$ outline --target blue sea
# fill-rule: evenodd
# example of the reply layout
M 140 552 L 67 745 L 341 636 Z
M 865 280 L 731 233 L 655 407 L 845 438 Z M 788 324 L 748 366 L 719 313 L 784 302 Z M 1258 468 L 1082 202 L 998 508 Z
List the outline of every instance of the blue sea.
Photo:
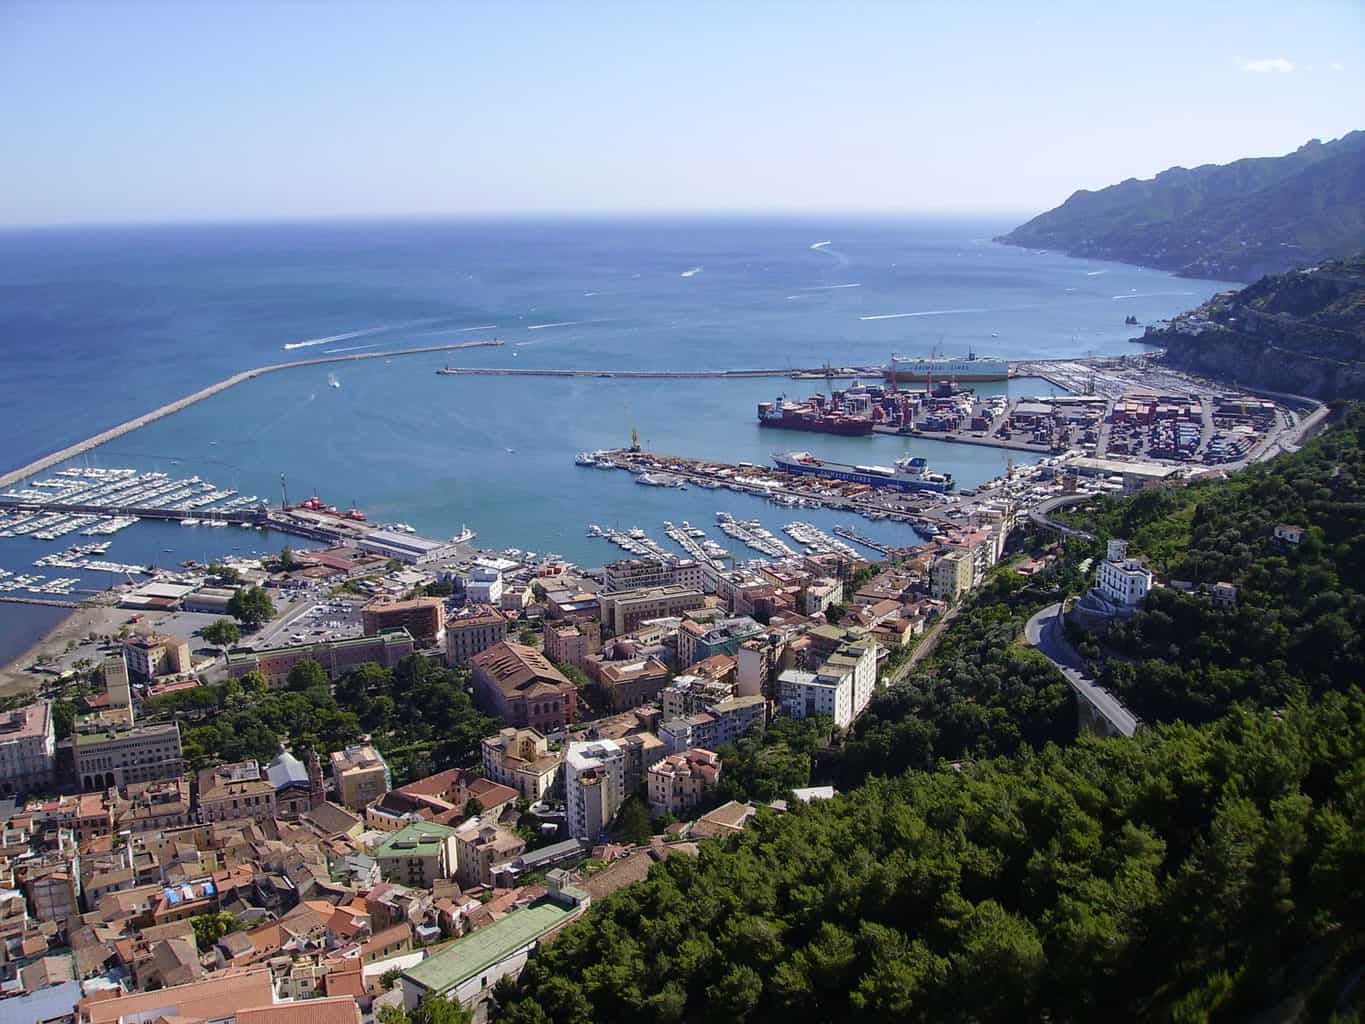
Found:
M 279 502 L 281 474 L 295 500 L 315 491 L 339 507 L 355 501 L 377 521 L 404 520 L 429 536 L 451 535 L 467 523 L 485 546 L 555 551 L 588 566 L 609 560 L 619 549 L 585 536 L 585 524 L 642 526 L 663 543 L 663 519 L 711 528 L 716 510 L 726 509 L 774 528 L 799 517 L 827 527 L 849 518 L 827 511 L 785 510 L 734 493 L 640 488 L 628 475 L 576 468 L 575 451 L 625 445 L 634 428 L 648 448 L 673 454 L 764 462 L 780 447 L 884 463 L 912 446 L 905 440 L 759 432 L 753 405 L 780 392 L 802 396 L 816 385 L 782 380 L 629 380 L 437 376 L 441 365 L 629 369 L 720 369 L 882 363 L 893 351 L 1047 358 L 1135 351 L 1125 315 L 1146 323 L 1194 306 L 1226 284 L 997 245 L 989 240 L 1013 225 L 984 219 L 683 219 L 679 220 L 521 220 L 56 229 L 0 232 L 0 464 L 17 466 L 247 367 L 294 358 L 497 337 L 505 346 L 292 370 L 251 381 L 82 456 L 79 463 L 192 474 Z M 284 543 L 257 533 L 142 523 L 115 536 L 109 560 L 163 564 Z M 916 441 L 914 450 L 967 486 L 1001 473 L 1005 457 L 993 450 Z M 0 607 L 0 664 L 20 652 L 54 620 L 48 609 Z M 73 534 L 55 543 L 0 538 L 0 568 L 31 571 L 33 558 L 85 538 Z M 909 527 L 859 522 L 873 536 L 913 542 Z M 1040 381 L 1011 381 L 1014 394 L 1050 390 Z M 105 586 L 111 578 L 94 574 L 82 586 Z

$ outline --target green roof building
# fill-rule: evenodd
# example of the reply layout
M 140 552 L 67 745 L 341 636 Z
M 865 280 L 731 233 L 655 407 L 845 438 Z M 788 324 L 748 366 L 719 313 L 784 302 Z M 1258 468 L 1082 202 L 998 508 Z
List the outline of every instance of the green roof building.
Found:
M 428 822 L 417 822 L 391 834 L 374 853 L 384 880 L 418 888 L 432 888 L 436 880 L 452 877 L 456 871 L 456 844 L 454 828 Z
M 591 902 L 588 893 L 567 883 L 568 874 L 556 868 L 548 877 L 549 895 L 531 906 L 511 912 L 504 918 L 474 931 L 403 973 L 400 980 L 406 1009 L 413 1009 L 425 998 L 438 996 L 470 1007 L 480 1001 L 503 976 L 516 976 L 542 940 L 582 914 Z

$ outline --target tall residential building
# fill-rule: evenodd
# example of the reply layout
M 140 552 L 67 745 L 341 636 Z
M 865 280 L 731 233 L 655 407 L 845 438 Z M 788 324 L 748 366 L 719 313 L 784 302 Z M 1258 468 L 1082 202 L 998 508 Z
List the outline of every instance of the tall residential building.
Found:
M 875 687 L 877 646 L 874 640 L 864 637 L 853 637 L 840 645 L 815 672 L 790 669 L 778 676 L 779 700 L 786 714 L 793 718 L 806 718 L 824 715 L 832 718 L 836 727 L 847 728 L 869 703 Z
M 276 797 L 275 788 L 255 759 L 203 769 L 197 776 L 197 805 L 199 822 L 204 823 L 241 819 L 267 820 L 276 817 Z
M 972 588 L 975 575 L 975 560 L 973 554 L 965 550 L 957 549 L 945 552 L 934 561 L 931 571 L 931 596 L 936 599 L 952 602 Z
M 129 726 L 134 725 L 134 712 L 128 668 L 124 654 L 120 651 L 108 656 L 102 661 L 100 670 L 109 700 L 109 714 Z
M 719 654 L 736 655 L 742 643 L 763 633 L 764 627 L 748 616 L 729 617 L 719 614 L 708 615 L 685 616 L 677 635 L 678 665 L 685 668 L 709 657 Z
M 546 737 L 535 729 L 505 728 L 494 736 L 483 739 L 481 744 L 484 773 L 489 779 L 517 790 L 526 800 L 538 801 L 555 789 L 559 781 L 563 763 L 561 754 L 550 751 Z
M 362 608 L 362 625 L 364 635 L 375 635 L 395 629 L 405 629 L 419 644 L 428 645 L 438 643 L 445 626 L 446 621 L 444 600 L 436 597 L 422 597 L 403 601 L 376 600 Z
M 688 715 L 664 719 L 659 726 L 659 736 L 669 753 L 678 753 L 695 746 L 713 749 L 733 743 L 767 721 L 767 700 L 760 696 L 729 697 Z
M 472 657 L 505 639 L 507 632 L 507 618 L 490 604 L 474 604 L 466 606 L 448 617 L 446 621 L 446 662 L 451 668 L 467 666 Z
M 721 759 L 715 752 L 701 748 L 691 748 L 684 752 L 665 757 L 648 768 L 648 797 L 651 814 L 657 817 L 667 814 L 680 815 L 699 805 L 703 801 L 706 791 L 715 788 L 721 777 Z
M 1100 564 L 1098 575 L 1099 588 L 1104 597 L 1113 604 L 1125 607 L 1132 607 L 1141 603 L 1152 587 L 1153 574 L 1142 562 L 1127 557 L 1127 542 L 1122 540 L 1109 540 L 1107 547 L 1106 559 Z
M 604 831 L 616 814 L 625 798 L 625 755 L 618 744 L 610 740 L 569 743 L 565 759 L 565 797 L 569 834 L 575 838 L 596 840 Z
M 127 661 L 128 670 L 134 675 L 144 679 L 152 679 L 161 675 L 191 672 L 193 667 L 188 643 L 173 636 L 154 633 L 134 633 L 123 642 L 123 653 Z
M 55 734 L 50 701 L 43 701 L 0 714 L 0 796 L 14 796 L 50 790 L 56 783 Z
M 390 771 L 384 759 L 372 745 L 362 744 L 348 747 L 341 751 L 335 751 L 330 754 L 331 771 L 336 784 L 338 802 L 350 810 L 362 813 L 367 805 L 387 792 L 391 787 Z
M 601 626 L 597 621 L 585 620 L 574 622 L 547 622 L 544 629 L 544 649 L 547 658 L 558 664 L 568 664 L 582 669 L 589 656 L 601 650 Z
M 467 890 L 481 885 L 492 887 L 494 867 L 520 856 L 526 850 L 526 841 L 515 833 L 483 817 L 464 827 L 455 833 L 457 856 L 456 879 L 461 888 Z
M 704 582 L 700 563 L 690 560 L 652 558 L 621 559 L 603 566 L 603 588 L 606 593 L 676 585 L 701 590 Z
M 631 632 L 646 620 L 678 615 L 686 611 L 702 608 L 705 604 L 705 597 L 699 588 L 670 585 L 660 587 L 639 589 L 599 595 L 602 623 L 616 635 Z
M 545 734 L 563 728 L 575 721 L 577 710 L 577 688 L 536 649 L 508 641 L 503 641 L 471 658 L 474 699 L 481 709 L 513 727 L 532 727 Z
M 82 790 L 96 790 L 114 787 L 124 788 L 127 784 L 178 778 L 185 771 L 178 724 L 174 722 L 133 726 L 129 728 L 112 728 L 102 724 L 93 726 L 79 719 L 73 739 L 73 752 L 76 775 Z
M 649 766 L 668 754 L 670 750 L 666 743 L 655 733 L 646 731 L 631 733 L 616 740 L 625 754 L 624 778 L 626 795 L 638 793 L 645 784 L 647 770 Z

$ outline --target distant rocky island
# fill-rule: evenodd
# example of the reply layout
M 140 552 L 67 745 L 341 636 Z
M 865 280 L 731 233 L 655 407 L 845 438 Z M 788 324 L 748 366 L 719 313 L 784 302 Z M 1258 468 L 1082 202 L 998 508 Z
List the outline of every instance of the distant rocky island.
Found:
M 1131 179 L 1098 191 L 1077 190 L 1064 204 L 1031 220 L 996 240 L 1014 245 L 1060 251 L 1073 256 L 1113 260 L 1171 271 L 1183 276 L 1245 281 L 1365 250 L 1365 131 L 1355 131 L 1332 142 L 1313 140 L 1292 153 L 1278 157 L 1242 159 L 1226 165 L 1172 168 L 1146 180 Z
M 1255 388 L 1322 398 L 1365 398 L 1365 252 L 1350 258 L 1265 277 L 1242 290 L 1220 293 L 1201 306 L 1166 323 L 1148 327 L 1141 341 L 1166 348 L 1165 361 L 1177 368 Z

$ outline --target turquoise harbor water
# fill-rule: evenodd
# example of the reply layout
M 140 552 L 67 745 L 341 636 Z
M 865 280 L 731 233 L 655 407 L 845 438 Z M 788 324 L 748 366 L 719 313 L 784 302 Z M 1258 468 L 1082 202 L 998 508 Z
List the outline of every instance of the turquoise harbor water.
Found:
M 1133 352 L 1126 314 L 1146 322 L 1196 305 L 1223 284 L 1000 246 L 988 241 L 1008 224 L 967 221 L 696 220 L 685 222 L 531 221 L 150 228 L 0 232 L 0 462 L 15 466 L 244 368 L 289 358 L 496 336 L 507 345 L 449 354 L 456 365 L 614 369 L 716 369 L 883 363 L 890 353 L 966 352 L 1016 358 Z M 585 536 L 585 524 L 644 528 L 667 546 L 661 522 L 688 520 L 740 555 L 713 525 L 717 509 L 761 520 L 772 529 L 799 518 L 827 527 L 850 518 L 821 510 L 784 510 L 732 492 L 641 488 L 629 475 L 574 467 L 576 450 L 625 445 L 634 427 L 648 448 L 675 454 L 766 463 L 773 451 L 800 448 L 847 460 L 887 462 L 911 446 L 900 437 L 842 438 L 758 429 L 754 403 L 779 393 L 804 396 L 816 382 L 442 377 L 433 373 L 448 357 L 437 354 L 286 371 L 240 386 L 92 452 L 78 462 L 191 474 L 278 502 L 281 473 L 295 499 L 311 493 L 441 537 L 469 524 L 486 547 L 552 550 L 589 566 L 612 558 L 619 549 Z M 107 558 L 141 565 L 277 547 L 284 539 L 240 530 L 141 524 L 114 536 Z M 993 449 L 919 442 L 912 448 L 966 487 L 1000 473 L 1005 455 Z M 53 619 L 47 609 L 0 607 L 0 663 L 22 650 Z M 75 572 L 30 568 L 34 557 L 87 539 L 74 534 L 52 543 L 0 537 L 0 568 L 59 576 Z M 874 537 L 911 543 L 910 528 L 859 521 Z M 82 574 L 82 587 L 108 585 L 105 574 Z M 1038 382 L 1014 381 L 1014 392 L 1048 390 Z

